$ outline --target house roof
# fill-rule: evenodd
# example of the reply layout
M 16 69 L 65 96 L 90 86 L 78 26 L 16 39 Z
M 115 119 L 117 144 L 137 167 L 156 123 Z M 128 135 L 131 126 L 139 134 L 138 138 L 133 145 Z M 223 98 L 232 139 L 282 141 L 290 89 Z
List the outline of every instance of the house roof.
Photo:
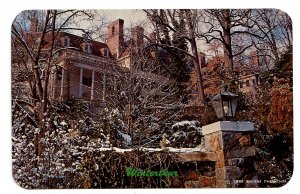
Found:
M 106 43 L 104 43 L 89 39 L 88 40 L 83 37 L 75 35 L 70 33 L 62 32 L 60 36 L 61 38 L 64 36 L 66 36 L 70 38 L 70 46 L 73 47 L 80 48 L 82 51 L 82 44 L 84 44 L 86 42 L 90 43 L 91 54 L 94 55 L 99 56 L 103 56 L 103 54 L 101 51 L 101 49 L 106 48 L 108 49 L 108 47 Z M 62 46 L 61 43 L 60 38 L 58 38 L 58 40 L 60 44 L 60 46 Z
M 75 47 L 79 49 L 79 50 L 83 52 L 82 45 L 86 42 L 90 43 L 91 54 L 90 52 L 90 54 L 98 56 L 103 56 L 103 54 L 101 51 L 101 49 L 106 48 L 108 49 L 108 47 L 106 43 L 101 42 L 89 39 L 76 35 L 66 32 L 58 32 L 56 37 L 55 40 L 55 46 L 58 47 L 63 47 L 62 43 L 61 38 L 65 37 L 69 37 L 70 39 L 70 47 Z M 33 45 L 34 45 L 37 40 L 38 40 L 39 36 L 42 33 L 38 32 L 34 34 L 31 34 L 33 33 L 28 34 L 27 38 L 29 43 Z M 47 49 L 51 47 L 51 41 L 52 37 L 50 33 L 47 33 L 45 36 L 44 40 L 45 40 L 43 47 L 43 49 Z

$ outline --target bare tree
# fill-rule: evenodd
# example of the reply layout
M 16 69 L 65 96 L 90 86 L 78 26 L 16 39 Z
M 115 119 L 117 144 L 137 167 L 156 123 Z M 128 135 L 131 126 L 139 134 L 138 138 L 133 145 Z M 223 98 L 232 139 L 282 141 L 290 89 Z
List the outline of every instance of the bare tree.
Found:
M 253 32 L 255 25 L 252 10 L 246 10 L 214 9 L 209 10 L 200 10 L 201 15 L 198 17 L 197 36 L 199 38 L 204 38 L 208 44 L 213 41 L 219 41 L 223 45 L 224 55 L 224 59 L 225 67 L 229 68 L 229 79 L 234 78 L 234 58 L 240 55 L 253 45 L 250 37 L 264 38 Z M 234 42 L 233 39 L 237 36 L 245 36 L 246 41 L 238 42 Z
M 16 18 L 12 25 L 12 42 L 14 50 L 13 58 L 17 58 L 25 64 L 28 71 L 32 71 L 34 76 L 30 83 L 32 90 L 32 97 L 34 98 L 34 102 L 38 102 L 40 107 L 39 116 L 40 121 L 43 121 L 43 116 L 47 109 L 48 103 L 48 90 L 50 71 L 53 66 L 55 66 L 54 62 L 57 52 L 64 48 L 57 48 L 57 39 L 59 32 L 63 31 L 76 30 L 86 33 L 88 29 L 79 28 L 74 26 L 70 27 L 72 23 L 74 25 L 75 18 L 79 18 L 89 20 L 93 19 L 93 13 L 88 11 L 74 10 L 48 10 L 46 11 L 27 11 L 23 12 L 18 16 Z M 30 29 L 28 29 L 28 23 L 31 23 Z M 19 53 L 18 50 L 22 50 L 22 54 Z M 43 129 L 43 124 L 41 126 Z
M 253 11 L 256 17 L 255 21 L 257 30 L 256 33 L 265 38 L 263 39 L 255 39 L 257 49 L 264 51 L 265 55 L 275 60 L 279 60 L 280 54 L 286 48 L 292 46 L 292 36 L 291 21 L 288 15 L 280 10 L 274 9 L 257 9 Z
M 279 16 L 280 20 L 279 25 L 281 27 L 280 30 L 282 34 L 282 42 L 286 47 L 290 47 L 294 44 L 292 43 L 293 41 L 292 24 L 292 21 L 290 17 L 287 13 L 281 12 L 280 12 L 278 16 Z
M 187 41 L 192 51 L 184 50 L 176 46 L 172 45 L 170 41 L 168 42 L 158 41 L 157 46 L 163 46 L 163 47 L 175 49 L 187 56 L 191 59 L 193 63 L 196 70 L 197 80 L 198 93 L 201 104 L 205 98 L 204 93 L 201 72 L 200 65 L 198 57 L 197 44 L 196 39 L 195 28 L 196 24 L 194 19 L 197 17 L 197 12 L 194 10 L 144 10 L 147 14 L 148 17 L 152 22 L 156 31 L 156 35 L 159 40 L 162 40 L 162 38 L 167 39 L 173 34 L 175 34 L 178 36 L 177 38 Z M 184 25 L 180 28 L 177 27 L 180 22 L 183 22 Z
M 17 16 L 12 25 L 11 31 L 12 33 L 12 47 L 13 48 L 12 58 L 18 62 L 21 62 L 28 73 L 33 75 L 26 80 L 29 84 L 31 89 L 31 97 L 33 101 L 33 108 L 34 112 L 37 116 L 38 121 L 36 122 L 41 131 L 37 136 L 37 141 L 43 136 L 46 122 L 45 117 L 49 103 L 49 78 L 51 73 L 51 69 L 56 66 L 55 61 L 57 52 L 68 48 L 62 48 L 57 46 L 58 38 L 59 33 L 63 31 L 74 30 L 80 31 L 86 33 L 86 29 L 75 27 L 69 27 L 77 20 L 74 18 L 81 18 L 80 21 L 93 19 L 93 12 L 78 10 L 49 10 L 33 11 L 29 10 L 23 12 Z M 27 26 L 30 22 L 30 28 Z M 38 152 L 40 153 L 40 148 Z
M 172 124 L 180 115 L 180 109 L 185 106 L 182 102 L 182 98 L 178 96 L 177 88 L 173 86 L 173 81 L 166 72 L 166 65 L 164 59 L 161 58 L 159 51 L 154 49 L 156 48 L 149 43 L 145 43 L 150 46 L 132 46 L 129 50 L 130 62 L 128 71 L 124 74 L 120 74 L 116 79 L 124 81 L 119 82 L 116 90 L 112 90 L 106 94 L 112 96 L 118 96 L 118 103 L 113 103 L 109 102 L 114 98 L 107 98 L 106 102 L 110 105 L 109 109 L 118 109 L 121 115 L 125 116 L 125 120 L 127 120 L 127 131 L 130 135 L 132 139 L 132 145 L 135 146 L 147 145 L 150 142 L 156 141 L 160 139 L 162 134 L 168 130 Z

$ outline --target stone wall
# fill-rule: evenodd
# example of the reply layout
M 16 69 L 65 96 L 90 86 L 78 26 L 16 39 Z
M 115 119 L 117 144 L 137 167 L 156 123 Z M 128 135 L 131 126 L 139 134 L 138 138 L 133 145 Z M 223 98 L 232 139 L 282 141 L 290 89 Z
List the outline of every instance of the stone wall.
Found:
M 81 164 L 83 169 L 89 173 L 86 175 L 89 182 L 90 188 L 208 188 L 247 187 L 258 187 L 255 183 L 257 178 L 254 165 L 256 151 L 254 146 L 253 137 L 254 128 L 253 123 L 247 122 L 236 122 L 222 121 L 201 127 L 204 138 L 204 147 L 186 149 L 186 148 L 177 149 L 168 147 L 166 149 L 156 148 L 131 149 L 109 148 L 97 149 L 83 156 L 85 162 Z M 139 172 L 167 170 L 167 171 L 178 172 L 173 176 L 146 176 L 144 175 L 130 176 L 126 174 L 126 167 L 137 169 Z M 70 175 L 71 180 L 79 173 Z
M 216 182 L 215 163 L 213 162 L 198 162 L 193 164 L 194 165 L 189 168 L 185 168 L 187 169 L 185 171 L 181 171 L 181 177 L 183 178 L 184 182 L 184 187 L 187 188 L 213 188 L 216 186 Z
M 186 153 L 178 154 L 177 157 L 186 165 L 185 168 L 180 168 L 186 170 L 180 172 L 181 176 L 184 180 L 184 187 L 187 188 L 212 188 L 216 187 L 216 174 L 215 165 L 216 157 L 215 153 L 211 152 L 194 152 L 190 153 Z
M 209 151 L 216 153 L 216 162 L 215 166 L 216 174 L 216 187 L 254 187 L 257 185 L 250 184 L 256 177 L 254 166 L 255 148 L 253 142 L 253 138 L 252 134 L 255 130 L 253 124 L 249 122 L 241 122 L 221 121 L 203 127 L 203 131 L 205 142 L 205 148 Z
M 215 154 L 211 152 L 194 151 L 190 152 L 171 152 L 167 150 L 158 151 L 130 150 L 117 151 L 108 148 L 106 151 L 102 150 L 96 150 L 83 157 L 85 162 L 81 164 L 83 171 L 81 176 L 78 172 L 68 175 L 69 179 L 74 179 L 75 175 L 79 180 L 85 178 L 79 182 L 88 182 L 88 188 L 211 188 L 216 186 Z M 174 175 L 155 175 L 155 172 L 161 172 L 159 171 L 176 172 Z M 134 169 L 135 172 L 127 173 L 127 168 Z

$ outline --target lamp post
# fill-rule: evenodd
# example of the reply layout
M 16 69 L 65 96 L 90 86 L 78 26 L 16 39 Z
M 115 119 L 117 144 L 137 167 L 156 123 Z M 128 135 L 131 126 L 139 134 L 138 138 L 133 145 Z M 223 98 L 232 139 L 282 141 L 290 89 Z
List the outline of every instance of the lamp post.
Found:
M 218 119 L 223 120 L 227 120 L 233 118 L 235 115 L 237 104 L 238 95 L 230 92 L 228 91 L 228 87 L 226 84 L 223 88 L 223 90 L 218 94 L 212 98 L 212 104 L 217 115 Z
M 225 85 L 220 93 L 212 98 L 212 103 L 219 121 L 203 126 L 202 127 L 202 133 L 204 137 L 205 150 L 215 153 L 216 157 L 215 169 L 216 173 L 216 187 L 222 188 L 229 187 L 238 187 L 235 182 L 237 180 L 243 180 L 248 179 L 249 176 L 253 178 L 256 176 L 256 171 L 244 171 L 245 167 L 254 166 L 254 162 L 251 158 L 256 155 L 256 150 L 254 144 L 253 134 L 255 130 L 254 123 L 247 121 L 232 121 L 235 115 L 237 105 L 238 95 L 230 92 L 226 89 L 229 88 Z M 251 187 L 250 183 L 245 183 L 245 187 Z M 248 164 L 245 166 L 241 166 L 240 160 L 244 164 Z

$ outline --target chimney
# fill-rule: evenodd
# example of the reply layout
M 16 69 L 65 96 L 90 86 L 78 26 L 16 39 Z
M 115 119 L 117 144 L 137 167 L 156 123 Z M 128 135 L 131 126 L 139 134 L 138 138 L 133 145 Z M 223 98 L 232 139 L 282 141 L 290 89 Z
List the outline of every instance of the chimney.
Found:
M 109 48 L 112 55 L 116 57 L 117 53 L 119 52 L 121 48 L 124 43 L 124 35 L 123 30 L 124 24 L 124 20 L 120 19 L 117 20 L 111 23 L 108 27 L 108 38 L 107 42 L 108 48 Z
M 138 46 L 142 45 L 145 42 L 143 41 L 144 29 L 142 27 L 138 26 L 137 26 L 133 28 L 131 34 L 131 36 L 135 45 Z
M 30 20 L 30 33 L 34 33 L 38 31 L 38 20 L 36 18 L 32 17 Z
M 253 51 L 251 51 L 250 54 L 250 65 L 255 66 L 259 66 L 259 55 L 257 50 Z

